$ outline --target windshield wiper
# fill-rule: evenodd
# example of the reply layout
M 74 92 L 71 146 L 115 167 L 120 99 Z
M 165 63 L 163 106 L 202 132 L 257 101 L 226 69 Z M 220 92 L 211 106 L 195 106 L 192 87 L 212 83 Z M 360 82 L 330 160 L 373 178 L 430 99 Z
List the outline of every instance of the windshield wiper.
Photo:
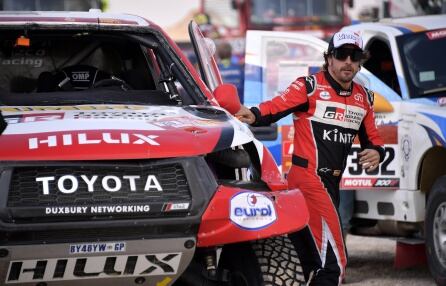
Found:
M 436 88 L 423 91 L 423 95 L 432 94 L 444 91 L 446 91 L 446 87 L 439 87 L 441 88 Z

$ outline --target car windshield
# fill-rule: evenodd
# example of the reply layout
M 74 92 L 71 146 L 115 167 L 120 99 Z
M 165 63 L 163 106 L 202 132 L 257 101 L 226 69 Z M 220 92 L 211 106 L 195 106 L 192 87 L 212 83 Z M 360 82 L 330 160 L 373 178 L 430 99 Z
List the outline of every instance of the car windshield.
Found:
M 100 8 L 100 0 L 2 0 L 0 3 L 4 3 L 3 4 L 2 10 L 15 11 L 87 11 L 92 8 Z
M 397 41 L 401 54 L 401 58 L 405 76 L 406 76 L 411 98 L 430 96 L 442 96 L 446 95 L 446 65 L 440 64 L 443 59 L 446 48 L 446 29 L 423 32 L 405 35 L 398 37 Z
M 252 0 L 251 15 L 250 17 L 252 24 L 256 25 L 272 24 L 284 18 L 288 18 L 291 20 L 286 22 L 287 25 L 304 25 L 311 21 L 311 23 L 315 25 L 320 24 L 332 24 L 342 22 L 342 10 L 343 8 L 341 0 L 256 0 Z M 304 20 L 308 18 L 308 22 Z
M 188 77 L 180 65 L 174 63 L 171 57 L 166 58 L 166 53 L 155 37 L 147 36 L 148 41 L 157 47 L 156 49 L 144 46 L 129 34 L 121 33 L 106 33 L 79 31 L 46 31 L 36 30 L 27 32 L 26 36 L 20 31 L 2 31 L 0 38 L 0 104 L 7 105 L 52 105 L 95 104 L 128 104 L 177 105 L 189 103 L 193 95 L 184 88 L 184 82 L 192 82 L 189 80 L 180 82 L 179 78 Z

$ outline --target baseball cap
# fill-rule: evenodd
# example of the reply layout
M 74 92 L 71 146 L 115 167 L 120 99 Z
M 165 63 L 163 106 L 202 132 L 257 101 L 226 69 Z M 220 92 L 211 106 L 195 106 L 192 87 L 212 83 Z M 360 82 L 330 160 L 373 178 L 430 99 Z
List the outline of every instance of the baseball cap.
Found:
M 362 50 L 363 50 L 363 42 L 361 36 L 356 32 L 350 31 L 346 30 L 348 31 L 341 31 L 334 34 L 331 39 L 329 43 L 328 49 L 328 53 L 330 53 L 335 49 L 347 44 L 355 45 L 357 47 Z

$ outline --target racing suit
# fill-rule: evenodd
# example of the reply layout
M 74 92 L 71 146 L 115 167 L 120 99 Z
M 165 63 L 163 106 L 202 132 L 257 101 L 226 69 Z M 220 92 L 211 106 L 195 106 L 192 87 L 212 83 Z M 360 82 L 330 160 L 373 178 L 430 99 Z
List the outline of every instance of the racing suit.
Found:
M 309 226 L 300 232 L 289 235 L 298 252 L 306 280 L 312 284 L 323 285 L 339 285 L 344 275 L 347 258 L 338 212 L 339 202 L 339 184 L 351 146 L 357 134 L 362 148 L 375 149 L 380 153 L 380 163 L 384 156 L 383 143 L 376 130 L 373 108 L 373 93 L 360 85 L 353 82 L 349 90 L 344 90 L 330 75 L 327 71 L 322 71 L 313 75 L 296 79 L 282 94 L 251 109 L 256 118 L 253 126 L 268 125 L 293 112 L 294 129 L 294 146 L 292 160 L 292 166 L 288 175 L 289 186 L 301 190 L 306 200 L 310 214 Z

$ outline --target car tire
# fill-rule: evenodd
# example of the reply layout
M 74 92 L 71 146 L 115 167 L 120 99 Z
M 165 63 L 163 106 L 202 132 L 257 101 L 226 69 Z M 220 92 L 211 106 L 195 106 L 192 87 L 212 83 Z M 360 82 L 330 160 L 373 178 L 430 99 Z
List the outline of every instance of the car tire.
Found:
M 425 238 L 427 262 L 431 273 L 437 285 L 446 285 L 446 176 L 442 176 L 436 180 L 429 194 L 426 208 L 425 229 Z
M 291 242 L 287 236 L 280 236 L 272 238 L 250 242 L 225 246 L 220 261 L 220 266 L 229 271 L 229 285 L 236 286 L 258 286 L 262 285 L 287 286 L 296 286 L 305 284 L 303 273 L 297 254 Z

